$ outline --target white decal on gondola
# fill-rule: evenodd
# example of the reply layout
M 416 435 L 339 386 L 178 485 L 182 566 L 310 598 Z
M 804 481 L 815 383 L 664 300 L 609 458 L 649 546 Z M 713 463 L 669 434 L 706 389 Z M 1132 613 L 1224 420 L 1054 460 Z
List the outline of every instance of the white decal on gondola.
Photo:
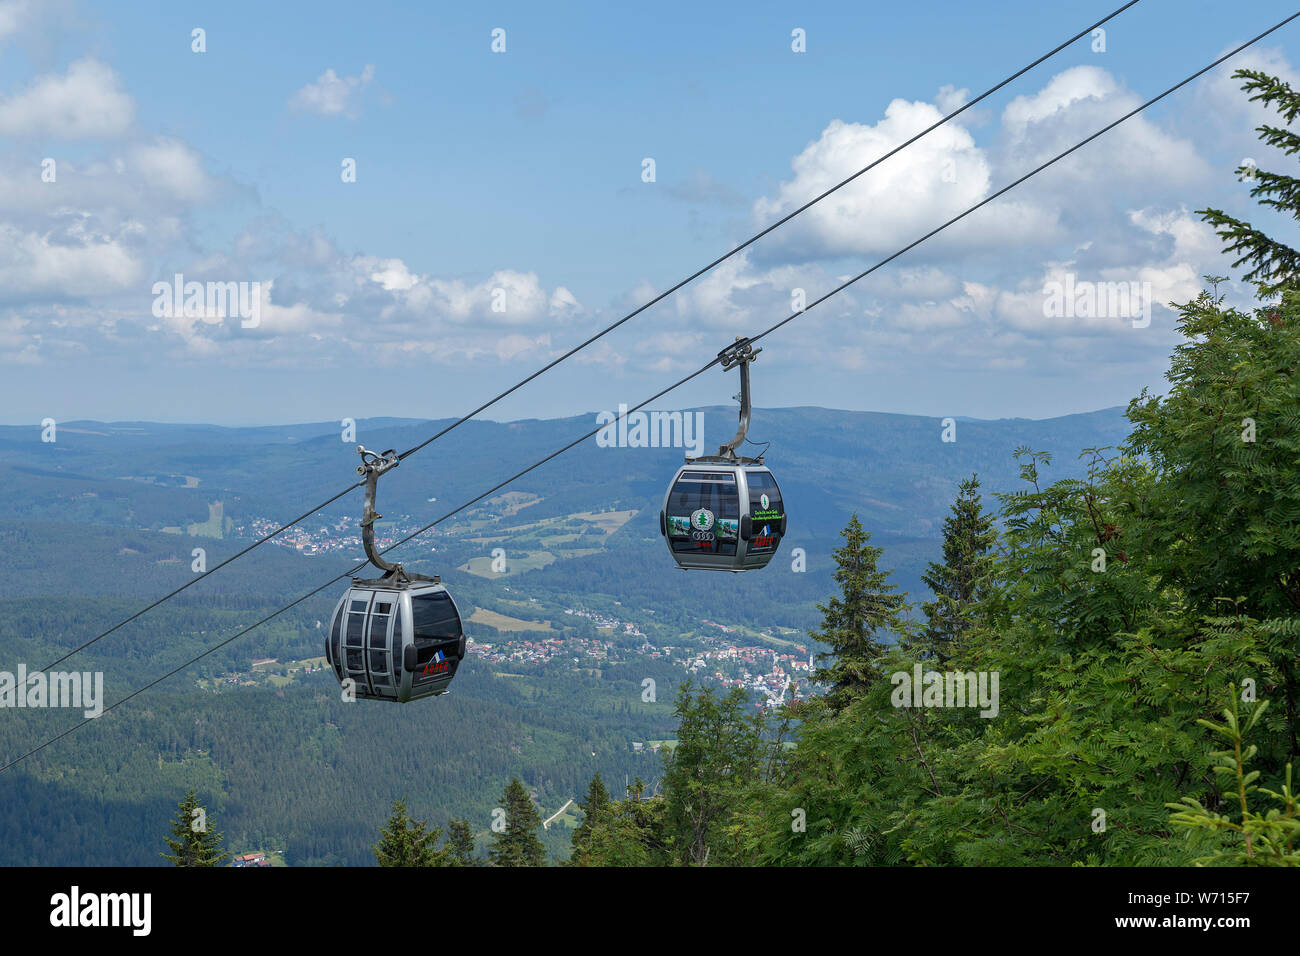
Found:
M 698 530 L 703 531 L 710 531 L 714 525 L 715 517 L 712 512 L 707 509 L 700 509 L 693 512 L 691 519 L 692 526 Z

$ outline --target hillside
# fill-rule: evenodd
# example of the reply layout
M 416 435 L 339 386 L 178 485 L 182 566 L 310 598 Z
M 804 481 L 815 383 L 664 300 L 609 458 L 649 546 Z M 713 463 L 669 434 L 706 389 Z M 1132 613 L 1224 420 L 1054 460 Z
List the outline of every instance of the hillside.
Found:
M 159 862 L 154 846 L 181 791 L 192 784 L 208 795 L 234 848 L 282 848 L 289 864 L 361 863 L 393 797 L 407 796 L 414 811 L 437 822 L 462 815 L 484 832 L 509 776 L 521 775 L 549 817 L 599 769 L 610 781 L 659 776 L 658 755 L 633 745 L 672 737 L 671 695 L 682 678 L 745 680 L 761 700 L 766 654 L 782 654 L 786 670 L 815 650 L 805 636 L 830 588 L 830 552 L 851 512 L 861 513 L 899 587 L 921 597 L 920 571 L 938 552 L 937 532 L 959 479 L 977 470 L 989 495 L 1015 487 L 1014 447 L 1024 445 L 1056 455 L 1053 478 L 1076 474 L 1079 449 L 1117 442 L 1127 426 L 1118 408 L 1052 420 L 958 421 L 956 443 L 942 443 L 937 418 L 798 408 L 757 411 L 752 435 L 771 444 L 767 458 L 782 486 L 792 525 L 780 556 L 760 575 L 685 574 L 675 571 L 658 535 L 657 514 L 680 449 L 599 447 L 593 439 L 401 549 L 398 558 L 417 570 L 440 573 L 452 588 L 476 644 L 449 697 L 404 707 L 344 705 L 331 674 L 289 664 L 321 655 L 319 621 L 328 619 L 338 588 L 333 587 L 0 776 L 7 840 L 0 863 Z M 0 473 L 12 490 L 0 506 L 0 659 L 38 668 L 192 577 L 192 550 L 203 548 L 209 568 L 277 523 L 354 481 L 355 443 L 343 443 L 334 422 L 255 428 L 80 422 L 61 424 L 55 444 L 41 443 L 36 427 L 0 427 Z M 72 659 L 65 667 L 102 671 L 110 703 L 348 568 L 361 551 L 351 542 L 361 495 L 357 492 Z M 381 539 L 412 531 L 595 426 L 593 415 L 553 421 L 472 422 L 405 462 L 380 483 Z M 77 722 L 73 713 L 13 711 L 0 726 L 0 755 L 10 758 Z M 385 419 L 358 422 L 356 440 L 372 448 L 408 448 L 446 423 Z M 734 412 L 705 408 L 706 438 L 728 437 Z M 562 819 L 546 835 L 555 854 L 568 846 Z M 807 551 L 807 572 L 792 573 L 790 554 L 796 546 Z M 645 679 L 656 680 L 657 700 L 642 700 Z M 492 569 L 494 548 L 504 551 L 505 573 Z M 739 663 L 719 651 L 740 646 Z

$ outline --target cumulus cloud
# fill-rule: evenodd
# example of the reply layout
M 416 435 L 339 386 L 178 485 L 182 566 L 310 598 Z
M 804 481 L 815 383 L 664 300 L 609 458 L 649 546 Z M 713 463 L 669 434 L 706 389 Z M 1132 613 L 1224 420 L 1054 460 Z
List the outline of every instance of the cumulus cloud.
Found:
M 949 122 L 807 211 L 779 233 L 776 247 L 782 255 L 808 257 L 886 253 L 911 241 L 987 196 L 992 183 L 992 167 L 988 157 L 961 122 Z M 934 104 L 896 99 L 889 104 L 883 118 L 873 126 L 835 120 L 792 161 L 793 179 L 782 182 L 774 197 L 761 197 L 754 205 L 754 221 L 765 225 L 809 201 L 943 117 Z M 1034 241 L 1054 231 L 1054 215 L 1012 200 L 981 212 L 978 232 L 961 231 L 969 243 Z
M 286 350 L 258 350 L 257 343 L 272 340 L 292 344 L 293 361 L 332 364 L 363 349 L 367 360 L 382 364 L 419 363 L 463 363 L 466 359 L 489 358 L 506 361 L 550 349 L 550 328 L 582 312 L 583 306 L 565 286 L 546 287 L 536 273 L 501 269 L 479 282 L 433 276 L 416 271 L 401 258 L 344 254 L 320 234 L 301 235 L 291 232 L 266 241 L 235 242 L 236 255 L 209 255 L 178 268 L 186 282 L 259 282 L 260 322 L 252 328 L 242 326 L 238 317 L 169 315 L 151 319 L 150 331 L 189 356 L 238 363 L 279 361 Z M 170 282 L 173 275 L 164 273 L 159 280 Z M 269 227 L 256 232 L 277 233 Z
M 536 273 L 505 269 L 497 270 L 481 282 L 414 274 L 401 260 L 384 260 L 378 266 L 369 257 L 359 257 L 354 264 L 370 277 L 370 281 L 388 293 L 380 314 L 387 318 L 436 322 L 438 326 L 470 325 L 481 328 L 531 325 L 548 319 L 563 320 L 581 312 L 581 305 L 569 290 L 560 285 L 547 291 Z
M 52 298 L 81 297 L 125 289 L 140 281 L 144 266 L 120 238 L 96 234 L 85 217 L 73 217 L 61 224 L 60 228 L 42 233 L 23 231 L 11 225 L 0 223 L 0 284 L 6 299 L 41 295 Z
M 1014 140 L 1023 140 L 1028 127 L 1055 116 L 1063 115 L 1071 106 L 1086 100 L 1100 101 L 1113 96 L 1119 89 L 1119 85 L 1107 71 L 1095 66 L 1077 66 L 1052 77 L 1047 86 L 1033 94 L 1016 96 L 1003 111 L 1002 122 Z
M 1135 336 L 1130 317 L 1113 315 L 1045 316 L 1044 288 L 1068 274 L 1081 282 L 1146 283 L 1161 315 L 1156 332 L 1171 326 L 1162 303 L 1193 297 L 1204 270 L 1218 257 L 1217 239 L 1182 205 L 1168 201 L 1179 181 L 1202 175 L 1205 164 L 1195 149 L 1158 125 L 1130 120 L 1121 136 L 1090 160 L 1060 171 L 1059 181 L 1002 198 L 968 219 L 966 234 L 946 238 L 940 254 L 908 256 L 806 314 L 769 362 L 823 363 L 849 371 L 887 368 L 897 354 L 940 366 L 1009 370 L 1070 360 L 1124 362 L 1167 346 L 1155 333 Z M 789 315 L 796 288 L 809 303 L 852 274 L 826 268 L 845 256 L 870 257 L 894 251 L 1018 175 L 1039 155 L 1077 140 L 1135 105 L 1136 97 L 1105 71 L 1090 67 L 1067 70 L 1007 104 L 984 146 L 956 122 L 936 132 L 786 226 L 773 248 L 743 252 L 677 294 L 670 308 L 657 313 L 659 330 L 624 348 L 602 343 L 581 360 L 605 367 L 677 372 L 733 334 L 751 333 Z M 445 361 L 454 356 L 492 357 L 505 362 L 551 348 L 548 328 L 587 311 L 564 285 L 545 287 L 536 273 L 502 268 L 479 280 L 422 273 L 397 257 L 344 256 L 319 238 L 281 243 L 279 258 L 301 258 L 305 274 L 284 285 L 285 296 L 317 312 L 374 316 L 366 335 L 383 361 Z M 791 161 L 793 178 L 753 204 L 753 218 L 765 224 L 839 181 L 965 101 L 968 91 L 944 88 L 932 104 L 895 100 L 874 124 L 834 120 Z M 683 181 L 680 197 L 703 202 L 718 183 L 702 173 Z M 610 307 L 638 306 L 655 291 L 644 279 Z M 1151 156 L 1182 151 L 1178 168 L 1162 172 Z M 333 278 L 316 289 L 307 277 L 321 269 Z M 1107 184 L 1126 175 L 1139 182 L 1126 191 Z M 1079 183 L 1102 184 L 1106 189 L 1080 193 Z M 284 323 L 277 334 L 294 334 L 293 323 Z M 1144 202 L 1125 201 L 1140 191 Z
M 161 137 L 151 143 L 139 145 L 131 150 L 131 163 L 145 181 L 179 200 L 186 202 L 196 202 L 209 196 L 215 186 L 203 168 L 200 156 L 193 148 L 178 140 Z
M 131 132 L 130 98 L 114 124 L 81 116 L 56 123 L 65 131 L 99 129 L 106 142 L 99 158 L 60 161 L 58 186 L 42 187 L 29 159 L 0 160 L 0 345 L 7 361 L 37 361 L 72 342 L 89 349 L 106 340 L 208 363 L 328 366 L 357 360 L 397 366 L 538 361 L 651 298 L 657 288 L 642 278 L 590 309 L 571 278 L 498 263 L 460 274 L 439 273 L 398 246 L 371 251 L 344 249 L 320 228 L 303 230 L 261 209 L 231 241 L 201 242 L 191 219 L 223 195 L 229 184 L 208 174 L 201 154 L 179 139 Z M 763 367 L 899 374 L 899 369 L 1040 369 L 1065 362 L 1120 363 L 1167 352 L 1168 314 L 1143 332 L 1121 317 L 1045 317 L 1044 286 L 1068 274 L 1084 281 L 1149 283 L 1157 303 L 1190 298 L 1219 259 L 1219 241 L 1187 208 L 1190 183 L 1215 182 L 1197 146 L 1174 135 L 1175 119 L 1135 119 L 938 238 L 807 313 L 768 343 Z M 1011 99 L 984 130 L 967 115 L 935 132 L 662 303 L 631 340 L 602 340 L 578 361 L 615 371 L 672 374 L 697 367 L 736 334 L 753 334 L 793 312 L 796 288 L 811 302 L 843 280 L 980 200 L 1036 163 L 1132 108 L 1138 98 L 1105 70 L 1076 66 Z M 764 226 L 843 179 L 966 101 L 970 91 L 944 86 L 930 103 L 895 99 L 880 117 L 829 120 L 813 142 L 792 144 L 789 177 L 750 205 L 751 225 Z M 192 281 L 259 281 L 260 324 L 249 330 L 230 317 L 151 316 L 147 290 L 176 271 Z M 0 101 L 0 123 L 33 130 L 33 103 L 99 69 L 100 97 L 121 87 L 107 66 L 83 60 L 65 73 L 42 77 Z M 375 68 L 340 78 L 332 69 L 293 96 L 293 108 L 323 116 L 356 115 Z M 668 193 L 722 220 L 741 194 L 737 187 L 698 170 L 669 187 Z
M 379 261 L 369 275 L 370 280 L 378 284 L 386 291 L 392 292 L 396 291 L 405 292 L 410 290 L 421 280 L 418 276 L 411 272 L 401 259 L 392 258 Z
M 1189 191 L 1210 190 L 1214 174 L 1198 145 L 1177 135 L 1178 118 L 1155 121 L 1138 115 L 1057 165 L 799 319 L 800 335 L 787 337 L 771 361 L 802 366 L 824 360 L 841 369 L 891 369 L 890 355 L 931 366 L 1001 370 L 1054 367 L 1070 360 L 1094 367 L 1149 361 L 1168 354 L 1174 320 L 1166 304 L 1194 298 L 1207 271 L 1223 270 L 1219 240 L 1187 207 Z M 824 269 L 849 257 L 867 267 L 879 255 L 891 253 L 1137 106 L 1141 99 L 1105 70 L 1087 65 L 1064 70 L 1009 102 L 981 142 L 959 123 L 950 123 L 845 187 L 756 248 L 732 259 L 676 296 L 678 327 L 755 331 L 785 316 L 792 288 L 803 287 L 810 303 L 847 277 Z M 839 182 L 967 100 L 968 92 L 945 87 L 931 104 L 895 99 L 875 123 L 834 120 L 791 161 L 793 177 L 753 205 L 755 224 L 765 225 Z M 1135 329 L 1132 315 L 1110 312 L 1046 315 L 1046 288 L 1067 278 L 1080 284 L 1141 290 L 1135 304 L 1150 308 L 1152 327 Z M 692 348 L 680 337 L 659 342 L 663 366 Z
M 19 137 L 49 136 L 64 139 L 109 138 L 122 136 L 134 121 L 135 103 L 122 88 L 116 73 L 106 65 L 94 59 L 83 59 L 71 64 L 65 74 L 43 74 L 18 92 L 0 99 L 0 135 Z
M 1001 129 L 1003 140 L 998 162 L 1010 170 L 1024 173 L 1120 118 L 1141 104 L 1144 99 L 1121 85 L 1110 73 L 1096 66 L 1076 66 L 1056 75 L 1037 93 L 1018 96 L 1003 109 Z M 1209 169 L 1193 142 L 1169 133 L 1145 114 L 1137 114 L 1058 163 L 1028 192 L 1038 196 L 1044 189 L 1080 188 L 1105 188 L 1119 194 L 1132 194 L 1156 184 L 1163 189 L 1203 181 Z
M 373 81 L 375 70 L 373 65 L 367 64 L 359 75 L 349 76 L 340 76 L 331 68 L 326 69 L 317 80 L 302 87 L 289 99 L 289 105 L 294 109 L 328 117 L 343 115 L 354 117 L 360 113 L 360 95 Z
M 1209 142 L 1219 141 L 1236 153 L 1230 160 L 1233 168 L 1246 156 L 1254 158 L 1267 168 L 1261 154 L 1265 149 L 1257 138 L 1256 128 L 1261 125 L 1277 125 L 1277 112 L 1259 101 L 1250 101 L 1241 89 L 1242 80 L 1232 76 L 1239 69 L 1257 70 L 1282 79 L 1295 89 L 1300 88 L 1300 70 L 1295 67 L 1281 49 L 1257 46 L 1244 51 L 1206 76 L 1196 87 L 1194 95 L 1199 122 L 1212 129 L 1216 137 Z
M 939 89 L 935 102 L 940 112 L 946 115 L 956 110 L 970 100 L 970 90 L 966 88 L 957 89 L 949 83 Z

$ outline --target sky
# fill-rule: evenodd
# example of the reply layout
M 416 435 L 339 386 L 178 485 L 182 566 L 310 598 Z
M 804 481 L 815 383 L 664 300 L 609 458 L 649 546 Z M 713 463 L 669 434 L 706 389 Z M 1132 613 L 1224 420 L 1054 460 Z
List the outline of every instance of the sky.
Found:
M 384 416 L 443 418 L 464 414 L 1119 6 L 1121 0 L 871 3 L 449 4 L 81 2 L 74 0 L 0 0 L 0 423 L 82 419 L 261 424 Z M 1219 207 L 1291 240 L 1296 225 L 1259 210 L 1235 170 L 1247 159 L 1283 173 L 1295 162 L 1260 145 L 1253 128 L 1276 117 L 1244 97 L 1230 71 L 1252 66 L 1300 83 L 1300 20 L 770 335 L 752 372 L 756 407 L 817 406 L 944 416 L 1040 418 L 1125 404 L 1145 387 L 1162 392 L 1179 304 L 1195 298 L 1208 274 L 1230 277 L 1219 290 L 1244 307 L 1252 298 L 1196 209 Z M 1085 38 L 485 413 L 496 420 L 575 415 L 636 404 L 702 364 L 738 335 L 754 334 L 790 314 L 799 293 L 810 302 L 1294 11 L 1289 1 L 1144 0 L 1106 25 L 1104 37 Z M 666 410 L 727 403 L 736 378 L 714 369 L 654 404 Z M 196 312 L 166 292 L 179 280 L 205 294 Z M 1094 304 L 1052 297 L 1062 289 L 1109 291 Z M 206 294 L 236 292 L 226 307 Z

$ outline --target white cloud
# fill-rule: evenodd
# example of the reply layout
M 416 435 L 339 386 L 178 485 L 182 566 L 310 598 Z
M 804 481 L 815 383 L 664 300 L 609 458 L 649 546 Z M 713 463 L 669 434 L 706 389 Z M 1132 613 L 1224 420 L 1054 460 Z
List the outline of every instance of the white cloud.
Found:
M 146 327 L 164 349 L 170 343 L 185 357 L 241 364 L 333 364 L 362 349 L 367 361 L 387 365 L 417 362 L 446 364 L 484 358 L 510 361 L 550 349 L 550 326 L 582 312 L 581 302 L 564 286 L 544 287 L 536 273 L 501 269 L 479 282 L 416 273 L 403 259 L 344 255 L 319 233 L 279 235 L 272 223 L 265 223 L 249 241 L 234 244 L 244 255 L 206 255 L 176 267 L 187 281 L 254 281 L 274 269 L 278 278 L 260 282 L 260 324 L 244 329 L 238 318 L 148 317 Z M 267 350 L 258 345 L 270 339 L 293 343 L 290 349 Z M 171 272 L 166 270 L 160 278 L 170 282 Z
M 0 0 L 0 40 L 16 34 L 22 29 L 30 14 L 31 4 L 26 0 Z
M 410 291 L 421 279 L 410 271 L 401 259 L 387 259 L 379 262 L 375 270 L 370 273 L 369 278 L 387 291 Z
M 387 246 L 380 255 L 342 248 L 319 228 L 302 230 L 262 210 L 234 240 L 212 244 L 196 236 L 192 214 L 211 204 L 229 185 L 207 175 L 200 153 L 178 139 L 133 137 L 111 145 L 100 159 L 60 160 L 58 185 L 45 186 L 28 158 L 0 159 L 0 299 L 0 345 L 8 361 L 34 361 L 76 346 L 91 351 L 105 342 L 206 363 L 325 367 L 357 361 L 412 367 L 529 362 L 557 354 L 550 335 L 567 322 L 564 347 L 654 296 L 655 286 L 643 279 L 588 311 L 570 275 L 544 279 L 526 266 L 447 275 L 423 271 L 408 250 Z M 1124 321 L 1049 321 L 1043 316 L 1044 282 L 1066 272 L 1091 280 L 1150 282 L 1158 302 L 1191 297 L 1219 257 L 1218 239 L 1181 204 L 1199 199 L 1185 184 L 1205 168 L 1197 149 L 1166 132 L 1177 127 L 1177 114 L 1158 125 L 1136 119 L 922 247 L 810 312 L 765 343 L 764 366 L 804 376 L 809 368 L 925 379 L 937 369 L 1057 369 L 1068 360 L 1107 366 L 1167 352 L 1167 342 Z M 995 126 L 974 136 L 970 114 L 934 133 L 684 289 L 643 321 L 640 339 L 601 341 L 578 360 L 620 374 L 674 375 L 699 366 L 738 333 L 751 334 L 790 314 L 792 289 L 803 288 L 809 304 L 850 274 L 923 234 L 1031 167 L 1038 155 L 1061 149 L 1131 108 L 1136 98 L 1106 72 L 1089 67 L 1064 71 L 988 118 Z M 791 161 L 791 178 L 753 204 L 753 218 L 765 226 L 937 120 L 970 94 L 945 86 L 931 104 L 898 99 L 872 124 L 834 120 Z M 154 319 L 149 313 L 149 285 L 179 270 L 190 281 L 262 281 L 261 324 L 246 330 L 235 320 Z M 375 71 L 369 66 L 358 76 L 340 77 L 330 70 L 293 97 L 294 107 L 326 116 L 355 115 Z M 732 186 L 701 175 L 682 180 L 680 193 L 713 214 L 705 199 Z M 47 76 L 0 105 L 15 124 Z M 14 312 L 45 296 L 41 312 Z M 647 265 L 660 287 L 672 278 Z M 85 118 L 63 129 L 90 129 Z
M 1003 110 L 1001 130 L 1003 141 L 996 163 L 1019 175 L 1050 159 L 1138 107 L 1143 99 L 1125 88 L 1106 71 L 1096 66 L 1075 66 L 1056 75 L 1036 94 L 1016 96 Z M 1134 115 L 1045 171 L 1041 182 L 1027 184 L 1028 195 L 1042 196 L 1081 186 L 1107 190 L 1107 194 L 1085 193 L 1081 197 L 1091 203 L 1105 203 L 1117 196 L 1138 193 L 1154 185 L 1164 190 L 1203 181 L 1210 170 L 1193 143 L 1165 131 L 1143 114 Z
M 560 287 L 550 293 L 544 289 L 536 273 L 501 268 L 481 283 L 468 283 L 460 279 L 429 278 L 400 297 L 391 312 L 435 316 L 447 323 L 458 324 L 471 323 L 482 326 L 520 326 L 534 323 L 552 315 L 552 302 L 558 314 L 568 314 L 581 307 L 568 291 Z
M 373 81 L 375 70 L 373 65 L 367 64 L 360 75 L 340 77 L 332 68 L 328 68 L 314 83 L 310 83 L 299 90 L 290 98 L 289 104 L 292 108 L 328 117 L 345 114 L 351 117 L 359 113 L 359 100 L 361 92 Z
M 146 182 L 168 193 L 176 199 L 187 202 L 195 202 L 205 198 L 212 192 L 213 184 L 204 170 L 198 152 L 179 140 L 159 137 L 154 143 L 136 146 L 131 151 L 131 163 Z
M 553 318 L 566 319 L 574 316 L 582 312 L 582 305 L 570 290 L 562 286 L 558 286 L 552 293 L 549 300 L 548 315 Z
M 7 298 L 39 294 L 57 298 L 86 296 L 128 288 L 142 279 L 144 267 L 119 238 L 98 235 L 87 229 L 85 220 L 77 217 L 58 231 L 42 234 L 21 231 L 10 225 L 0 223 L 0 285 Z
M 282 305 L 272 302 L 275 280 L 264 280 L 259 283 L 260 299 L 260 320 L 256 330 L 259 335 L 265 337 L 275 337 L 283 335 L 304 334 L 319 336 L 323 333 L 337 330 L 342 319 L 341 315 L 318 310 L 303 302 Z
M 1254 157 L 1264 168 L 1268 168 L 1262 155 L 1267 149 L 1259 142 L 1256 128 L 1261 125 L 1280 125 L 1276 109 L 1250 99 L 1241 87 L 1244 81 L 1233 76 L 1237 69 L 1252 69 L 1281 78 L 1295 89 L 1300 88 L 1300 73 L 1280 48 L 1252 47 L 1213 71 L 1196 86 L 1195 99 L 1199 120 L 1215 132 L 1216 137 L 1227 139 L 1232 147 L 1243 154 L 1232 158 L 1233 166 L 1246 156 Z
M 970 90 L 966 88 L 957 89 L 949 83 L 940 88 L 936 96 L 936 105 L 941 113 L 947 115 L 960 107 L 970 100 Z
M 632 350 L 638 357 L 638 367 L 661 373 L 680 373 L 697 368 L 717 350 L 702 332 L 685 329 L 653 334 L 638 341 Z
M 50 136 L 65 139 L 117 137 L 126 132 L 134 117 L 135 105 L 130 96 L 126 94 L 113 70 L 93 58 L 71 63 L 66 74 L 48 74 L 40 76 L 21 91 L 0 99 L 0 134 L 16 137 Z
M 516 334 L 511 334 L 500 337 L 496 341 L 494 351 L 498 359 L 502 361 L 508 361 L 517 357 L 541 354 L 550 344 L 550 336 L 545 334 L 533 337 Z
M 801 334 L 783 337 L 771 360 L 775 364 L 827 361 L 838 368 L 893 370 L 896 364 L 957 369 L 1059 369 L 1068 361 L 1099 368 L 1156 360 L 1171 345 L 1172 317 L 1165 304 L 1194 298 L 1205 271 L 1222 271 L 1219 240 L 1183 204 L 1214 177 L 1198 146 L 1169 132 L 1179 118 L 1159 123 L 1135 116 L 1053 168 L 798 320 Z M 704 329 L 731 325 L 750 333 L 779 319 L 791 286 L 802 286 L 810 303 L 843 279 L 811 263 L 797 271 L 782 263 L 853 256 L 868 266 L 876 256 L 893 252 L 1139 104 L 1139 98 L 1104 70 L 1079 66 L 1054 75 L 1036 91 L 1013 99 L 1003 110 L 986 148 L 959 124 L 949 124 L 887 161 L 782 228 L 782 241 L 734 258 L 678 295 L 678 317 Z M 874 125 L 833 120 L 792 162 L 794 177 L 754 205 L 754 219 L 764 225 L 827 189 L 964 102 L 966 92 L 943 88 L 935 106 L 896 99 Z M 1152 328 L 1134 328 L 1131 315 L 1046 317 L 1044 285 L 1068 274 L 1080 282 L 1136 284 L 1151 293 Z
M 959 122 L 951 121 L 822 201 L 778 233 L 777 249 L 787 256 L 878 254 L 894 251 L 979 201 L 990 192 L 993 171 L 988 157 Z M 759 199 L 754 206 L 754 220 L 764 225 L 794 210 L 943 117 L 933 104 L 896 99 L 887 106 L 885 117 L 873 126 L 832 120 L 819 138 L 792 160 L 794 178 L 781 184 L 775 197 Z M 1012 200 L 980 211 L 977 230 L 965 225 L 939 240 L 949 245 L 1018 242 L 1042 237 L 1054 230 L 1054 215 Z
M 1040 123 L 1067 110 L 1071 106 L 1085 100 L 1101 100 L 1115 95 L 1119 89 L 1117 82 L 1103 69 L 1093 66 L 1076 66 L 1052 77 L 1048 85 L 1035 94 L 1018 96 L 1007 105 L 1003 112 L 1003 124 L 1015 139 L 1023 139 L 1029 126 Z
M 689 316 L 712 326 L 732 327 L 746 321 L 750 315 L 750 310 L 736 301 L 738 294 L 765 283 L 765 278 L 752 270 L 748 253 L 740 253 L 676 294 L 674 302 L 678 316 Z

